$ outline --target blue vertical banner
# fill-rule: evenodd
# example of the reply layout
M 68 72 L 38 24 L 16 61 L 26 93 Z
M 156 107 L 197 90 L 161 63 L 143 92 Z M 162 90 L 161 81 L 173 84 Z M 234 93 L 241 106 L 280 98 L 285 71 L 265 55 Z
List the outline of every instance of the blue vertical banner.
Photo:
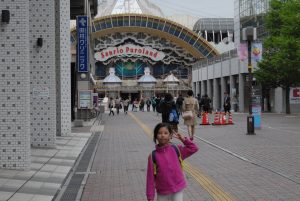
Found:
M 86 16 L 77 16 L 77 59 L 77 71 L 80 72 L 88 72 L 88 40 L 88 17 Z

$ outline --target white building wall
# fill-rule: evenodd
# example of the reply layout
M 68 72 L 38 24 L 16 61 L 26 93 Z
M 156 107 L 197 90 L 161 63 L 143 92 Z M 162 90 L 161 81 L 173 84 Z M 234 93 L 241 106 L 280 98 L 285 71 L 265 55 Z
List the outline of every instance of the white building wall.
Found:
M 29 42 L 30 52 L 30 58 L 31 76 L 30 78 L 31 84 L 30 88 L 31 98 L 30 118 L 31 122 L 31 142 L 32 146 L 45 147 L 55 147 L 56 129 L 56 92 L 55 63 L 55 4 L 54 0 L 35 0 L 33 1 L 29 1 L 29 10 L 30 38 Z M 37 46 L 37 38 L 43 38 L 43 44 L 41 48 Z
M 236 58 L 233 58 L 231 61 L 231 74 L 238 74 L 239 72 L 239 60 L 236 56 Z
M 71 82 L 70 67 L 71 59 L 70 46 L 71 48 L 70 39 L 70 33 L 69 29 L 70 19 L 70 0 L 56 0 L 56 36 L 56 76 L 57 84 L 56 82 L 57 100 L 57 118 L 56 116 L 57 124 L 57 135 L 67 135 L 71 133 Z
M 208 79 L 213 79 L 214 77 L 214 65 L 210 65 L 210 67 L 209 65 L 207 69 L 208 73 Z
M 214 65 L 214 75 L 212 76 L 217 77 L 221 77 L 222 75 L 222 67 L 221 63 L 217 63 L 215 64 Z
M 15 169 L 30 169 L 30 71 L 29 48 L 29 5 L 28 1 L 16 0 L 1 0 L 0 5 L 0 10 L 10 10 L 10 21 L 8 24 L 0 22 L 0 107 L 0 168 Z
M 228 60 L 226 60 L 222 62 L 222 76 L 229 76 L 230 74 L 230 62 L 232 61 Z

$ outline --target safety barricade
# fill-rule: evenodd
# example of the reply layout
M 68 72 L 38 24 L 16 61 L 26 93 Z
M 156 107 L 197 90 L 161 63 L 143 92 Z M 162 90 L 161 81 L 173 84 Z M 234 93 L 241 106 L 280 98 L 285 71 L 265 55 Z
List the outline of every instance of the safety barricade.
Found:
M 202 115 L 202 123 L 199 125 L 210 125 L 209 120 L 209 114 L 205 112 L 203 112 Z
M 229 119 L 227 124 L 229 125 L 233 125 L 234 124 L 233 121 L 232 117 L 232 113 L 230 111 L 229 115 Z

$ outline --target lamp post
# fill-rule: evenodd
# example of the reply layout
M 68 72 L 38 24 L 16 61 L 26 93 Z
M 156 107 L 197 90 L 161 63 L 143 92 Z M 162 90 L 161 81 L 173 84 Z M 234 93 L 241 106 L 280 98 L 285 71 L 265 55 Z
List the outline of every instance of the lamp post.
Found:
M 252 27 L 247 27 L 242 29 L 242 39 L 245 41 L 247 41 L 248 51 L 248 78 L 249 96 L 249 113 L 247 117 L 247 134 L 250 135 L 255 135 L 254 128 L 254 117 L 252 114 L 252 81 L 253 77 L 252 70 L 253 68 L 251 62 L 251 44 L 253 40 L 256 40 L 256 28 Z

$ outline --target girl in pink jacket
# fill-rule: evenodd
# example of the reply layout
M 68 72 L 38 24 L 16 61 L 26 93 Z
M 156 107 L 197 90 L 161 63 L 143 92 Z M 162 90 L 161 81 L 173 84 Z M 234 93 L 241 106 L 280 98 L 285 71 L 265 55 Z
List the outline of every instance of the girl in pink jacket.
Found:
M 146 194 L 148 201 L 154 201 L 155 193 L 155 189 L 157 193 L 157 201 L 183 201 L 183 189 L 187 186 L 184 174 L 181 165 L 180 159 L 184 160 L 186 158 L 190 156 L 194 153 L 198 151 L 198 147 L 189 139 L 178 133 L 174 133 L 168 123 L 159 123 L 154 130 L 154 135 L 153 139 L 155 143 L 157 143 L 155 151 L 149 155 L 148 159 L 147 176 L 146 190 Z M 172 136 L 180 140 L 184 145 L 173 145 L 170 141 Z

